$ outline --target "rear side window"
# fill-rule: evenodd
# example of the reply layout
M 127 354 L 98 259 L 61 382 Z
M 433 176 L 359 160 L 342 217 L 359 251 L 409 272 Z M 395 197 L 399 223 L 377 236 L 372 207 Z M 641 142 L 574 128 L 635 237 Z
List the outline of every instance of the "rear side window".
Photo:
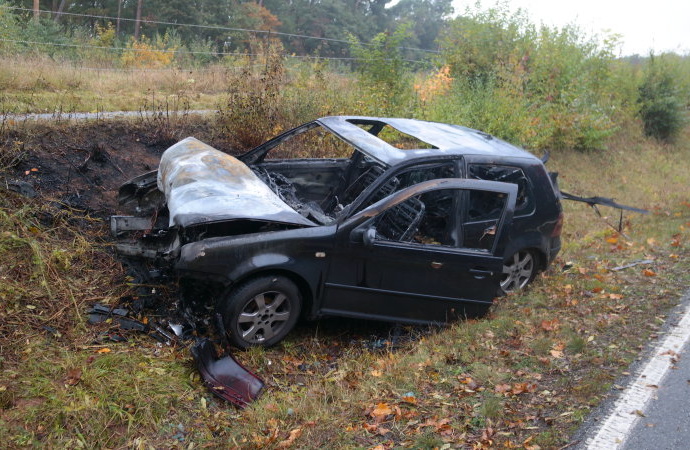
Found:
M 534 209 L 534 197 L 531 185 L 521 168 L 510 166 L 483 164 L 473 164 L 469 166 L 469 178 L 482 180 L 503 182 L 516 184 L 518 188 L 515 210 L 515 216 L 526 215 L 532 213 Z M 478 198 L 473 198 L 470 207 L 469 219 L 478 221 L 485 220 L 497 219 L 499 214 L 496 205 L 489 201 L 485 202 Z

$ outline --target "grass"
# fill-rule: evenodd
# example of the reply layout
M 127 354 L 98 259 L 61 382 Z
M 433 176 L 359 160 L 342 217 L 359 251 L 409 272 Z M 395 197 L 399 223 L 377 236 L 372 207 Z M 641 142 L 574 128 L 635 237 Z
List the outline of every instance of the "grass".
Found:
M 1 60 L 0 81 L 3 91 L 1 98 L 2 111 L 14 113 L 95 112 L 100 111 L 135 111 L 152 98 L 165 99 L 171 102 L 187 101 L 190 109 L 213 109 L 217 107 L 228 85 L 236 75 L 236 69 L 218 65 L 200 69 L 122 70 L 109 67 L 83 67 L 63 64 L 41 57 L 29 60 L 25 57 L 3 56 Z
M 562 447 L 592 408 L 608 395 L 608 389 L 654 336 L 690 281 L 689 247 L 690 229 L 690 129 L 673 145 L 649 141 L 630 129 L 610 141 L 607 153 L 557 152 L 548 166 L 559 171 L 562 189 L 578 194 L 600 194 L 653 211 L 647 216 L 625 213 L 622 233 L 613 230 L 606 222 L 617 225 L 618 212 L 601 209 L 606 219 L 598 219 L 587 205 L 567 202 L 563 250 L 550 271 L 542 275 L 526 293 L 500 299 L 487 318 L 457 323 L 443 329 L 408 329 L 404 343 L 391 346 L 388 325 L 335 320 L 302 325 L 283 343 L 272 349 L 253 349 L 236 356 L 265 379 L 268 389 L 258 401 L 242 412 L 214 398 L 202 385 L 185 347 L 161 347 L 148 337 L 129 334 L 127 343 L 103 343 L 96 338 L 111 325 L 87 325 L 84 310 L 94 302 L 116 305 L 123 297 L 140 295 L 140 290 L 112 255 L 103 221 L 46 199 L 26 199 L 0 187 L 0 433 L 8 447 L 32 446 L 59 447 L 292 447 L 440 447 L 446 444 L 483 447 L 516 446 Z M 41 141 L 15 135 L 2 154 L 9 163 Z M 654 263 L 615 272 L 609 269 L 644 257 Z M 373 350 L 366 344 L 385 342 Z
M 18 114 L 23 113 L 59 113 L 117 111 L 138 111 L 142 109 L 157 109 L 157 105 L 167 105 L 178 110 L 209 110 L 225 109 L 229 91 L 241 91 L 250 100 L 257 100 L 253 96 L 266 80 L 267 62 L 262 59 L 229 61 L 199 68 L 125 69 L 104 65 L 93 64 L 87 67 L 66 63 L 59 63 L 47 57 L 36 55 L 33 59 L 23 56 L 0 56 L 0 113 Z M 323 115 L 342 114 L 342 108 L 357 103 L 356 92 L 352 91 L 351 80 L 326 69 L 321 62 L 296 62 L 281 68 L 280 93 L 283 109 L 287 109 L 284 120 L 295 126 L 306 116 L 313 118 L 317 109 Z M 265 121 L 265 117 L 250 117 L 258 123 Z M 307 99 L 303 94 L 306 90 L 312 93 Z

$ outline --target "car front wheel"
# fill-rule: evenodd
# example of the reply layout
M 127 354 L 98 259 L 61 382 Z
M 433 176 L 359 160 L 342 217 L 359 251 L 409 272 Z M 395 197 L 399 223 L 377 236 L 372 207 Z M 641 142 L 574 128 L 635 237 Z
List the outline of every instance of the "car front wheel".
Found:
M 504 294 L 519 291 L 526 287 L 535 277 L 537 270 L 537 257 L 531 250 L 521 250 L 505 260 L 503 267 L 503 273 L 500 284 L 500 291 Z
M 301 308 L 301 296 L 298 288 L 293 282 L 283 276 L 265 276 L 250 280 L 230 292 L 223 300 L 221 305 L 224 324 L 228 332 L 230 341 L 238 347 L 244 349 L 254 346 L 271 346 L 283 339 L 291 330 L 297 322 Z

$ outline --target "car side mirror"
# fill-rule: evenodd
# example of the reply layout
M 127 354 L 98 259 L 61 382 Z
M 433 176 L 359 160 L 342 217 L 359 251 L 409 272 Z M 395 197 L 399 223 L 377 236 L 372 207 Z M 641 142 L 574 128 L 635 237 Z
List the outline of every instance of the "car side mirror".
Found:
M 376 232 L 376 228 L 372 226 L 364 230 L 362 237 L 363 242 L 365 246 L 369 247 L 373 245 L 376 238 L 377 233 Z

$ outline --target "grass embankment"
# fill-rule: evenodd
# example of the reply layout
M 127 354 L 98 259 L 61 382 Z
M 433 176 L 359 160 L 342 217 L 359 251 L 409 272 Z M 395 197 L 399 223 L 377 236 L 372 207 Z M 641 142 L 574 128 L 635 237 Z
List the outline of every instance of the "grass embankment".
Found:
M 50 59 L 37 57 L 33 60 L 22 57 L 4 56 L 0 73 L 0 84 L 3 88 L 1 99 L 3 111 L 11 113 L 33 113 L 119 111 L 137 111 L 148 103 L 168 103 L 176 109 L 212 109 L 217 107 L 227 87 L 237 75 L 237 70 L 219 65 L 193 69 L 118 69 L 111 66 L 93 67 L 72 66 L 68 64 L 57 64 Z
M 236 356 L 265 379 L 269 388 L 258 401 L 243 412 L 217 400 L 201 384 L 186 348 L 162 347 L 146 336 L 129 335 L 126 343 L 94 343 L 94 339 L 110 325 L 86 325 L 84 310 L 94 302 L 116 305 L 123 296 L 137 294 L 110 250 L 104 223 L 43 198 L 25 199 L 0 187 L 0 429 L 4 446 L 148 448 L 179 447 L 297 447 L 452 446 L 561 447 L 587 414 L 605 397 L 615 381 L 662 325 L 666 314 L 689 284 L 690 194 L 690 129 L 673 145 L 663 145 L 629 134 L 612 141 L 606 153 L 554 153 L 548 166 L 559 171 L 562 189 L 575 193 L 609 195 L 624 203 L 651 209 L 652 215 L 625 214 L 623 234 L 618 234 L 585 205 L 567 202 L 563 251 L 548 273 L 541 275 L 526 293 L 500 299 L 486 319 L 458 323 L 442 330 L 411 330 L 412 339 L 394 348 L 385 343 L 390 325 L 367 326 L 365 340 L 359 323 L 326 321 L 302 326 L 282 344 L 270 350 L 256 349 Z M 609 269 L 642 258 L 655 262 L 615 272 Z M 26 153 L 41 140 L 16 136 Z M 610 223 L 617 224 L 618 212 L 602 208 Z M 380 340 L 373 351 L 362 343 Z
M 0 96 L 0 112 L 13 114 L 24 113 L 57 113 L 115 111 L 137 111 L 143 109 L 156 109 L 162 106 L 177 110 L 193 110 L 216 109 L 227 101 L 228 86 L 244 86 L 247 81 L 248 75 L 260 69 L 265 62 L 241 60 L 195 68 L 119 68 L 109 64 L 83 63 L 72 65 L 68 63 L 58 63 L 50 58 L 37 56 L 32 59 L 23 55 L 18 57 L 4 56 L 0 58 L 0 85 L 2 89 Z M 309 70 L 309 63 L 290 68 L 290 79 L 297 80 L 302 76 L 301 71 Z

